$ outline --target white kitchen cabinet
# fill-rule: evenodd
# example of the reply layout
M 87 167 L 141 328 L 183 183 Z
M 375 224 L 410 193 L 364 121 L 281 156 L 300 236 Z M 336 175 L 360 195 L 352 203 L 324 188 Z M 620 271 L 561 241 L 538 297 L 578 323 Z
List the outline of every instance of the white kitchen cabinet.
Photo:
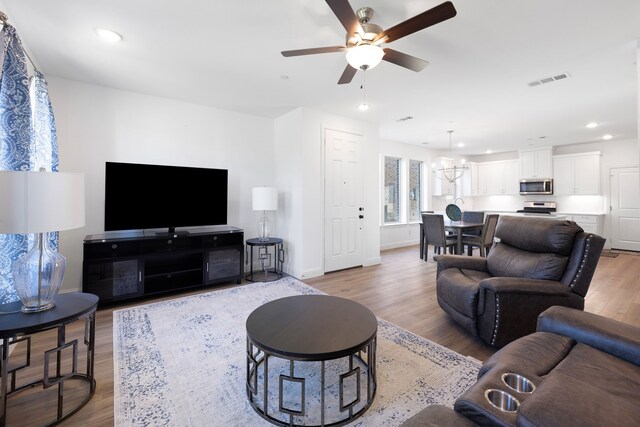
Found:
M 519 194 L 519 162 L 516 160 L 510 160 L 508 161 L 490 162 L 478 164 L 478 195 L 510 195 Z
M 552 147 L 543 149 L 520 151 L 520 178 L 524 179 L 537 178 L 553 178 L 553 170 Z
M 462 197 L 475 196 L 479 195 L 478 169 L 478 165 L 473 162 L 469 162 L 465 164 L 468 168 L 464 173 L 462 180 L 462 188 L 461 195 Z
M 601 222 L 602 215 L 573 215 L 571 216 L 567 216 L 567 219 L 575 221 L 585 232 L 592 233 L 599 235 L 602 235 L 602 229 Z
M 519 161 L 510 161 L 503 164 L 503 190 L 502 194 L 516 195 L 519 194 Z
M 600 152 L 591 152 L 585 153 L 557 156 L 553 157 L 554 191 L 555 195 L 600 195 Z
M 451 167 L 453 164 L 453 159 L 448 158 L 444 157 L 440 157 L 435 159 L 436 160 L 434 169 L 433 184 L 434 182 L 433 191 L 434 196 L 450 195 L 455 196 L 455 188 L 454 183 L 449 182 L 447 179 L 440 179 L 442 176 L 438 169 Z

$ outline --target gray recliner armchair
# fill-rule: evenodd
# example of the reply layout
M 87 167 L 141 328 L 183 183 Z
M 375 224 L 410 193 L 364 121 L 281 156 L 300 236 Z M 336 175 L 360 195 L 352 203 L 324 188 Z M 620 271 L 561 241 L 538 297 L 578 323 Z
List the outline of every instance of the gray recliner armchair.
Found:
M 495 233 L 496 240 L 487 258 L 447 255 L 437 256 L 437 297 L 439 305 L 457 322 L 475 336 L 479 336 L 492 346 L 501 347 L 518 338 L 534 332 L 538 315 L 551 306 L 558 305 L 584 310 L 584 300 L 605 242 L 602 237 L 585 232 L 573 221 L 539 218 L 502 216 L 499 221 Z

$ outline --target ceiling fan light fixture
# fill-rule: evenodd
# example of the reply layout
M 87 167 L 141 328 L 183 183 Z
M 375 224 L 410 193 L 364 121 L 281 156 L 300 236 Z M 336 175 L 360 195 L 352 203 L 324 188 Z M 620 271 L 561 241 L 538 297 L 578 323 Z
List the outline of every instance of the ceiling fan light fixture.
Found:
M 347 50 L 346 57 L 347 61 L 353 68 L 365 70 L 372 69 L 380 63 L 384 54 L 384 52 L 382 48 L 376 45 L 370 44 L 361 44 Z

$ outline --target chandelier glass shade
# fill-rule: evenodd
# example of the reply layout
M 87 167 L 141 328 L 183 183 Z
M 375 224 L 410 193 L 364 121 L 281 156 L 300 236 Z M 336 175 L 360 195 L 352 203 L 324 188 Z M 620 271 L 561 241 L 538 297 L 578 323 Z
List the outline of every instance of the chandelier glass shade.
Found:
M 376 45 L 365 43 L 360 44 L 349 49 L 346 54 L 346 58 L 348 62 L 353 68 L 365 70 L 372 69 L 380 63 L 384 54 L 383 49 Z

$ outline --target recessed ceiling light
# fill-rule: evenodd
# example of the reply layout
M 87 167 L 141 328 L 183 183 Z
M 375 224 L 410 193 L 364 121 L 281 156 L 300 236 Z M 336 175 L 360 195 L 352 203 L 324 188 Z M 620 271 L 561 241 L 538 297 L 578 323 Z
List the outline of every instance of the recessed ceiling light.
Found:
M 370 107 L 368 104 L 364 103 L 363 103 L 358 106 L 358 108 L 359 110 L 365 112 L 363 111 L 368 111 Z
M 613 138 L 613 135 L 609 134 L 604 134 L 606 135 L 603 135 L 602 139 L 607 140 L 609 140 Z
M 592 122 L 588 123 L 585 127 L 591 129 L 597 127 L 599 124 L 596 122 Z
M 492 150 L 486 150 L 486 154 L 491 154 L 492 152 Z
M 462 142 L 460 142 L 456 145 L 461 148 L 465 146 L 466 145 Z
M 111 30 L 101 28 L 97 28 L 95 31 L 100 38 L 106 41 L 111 43 L 115 43 L 120 41 L 124 38 L 121 35 Z

